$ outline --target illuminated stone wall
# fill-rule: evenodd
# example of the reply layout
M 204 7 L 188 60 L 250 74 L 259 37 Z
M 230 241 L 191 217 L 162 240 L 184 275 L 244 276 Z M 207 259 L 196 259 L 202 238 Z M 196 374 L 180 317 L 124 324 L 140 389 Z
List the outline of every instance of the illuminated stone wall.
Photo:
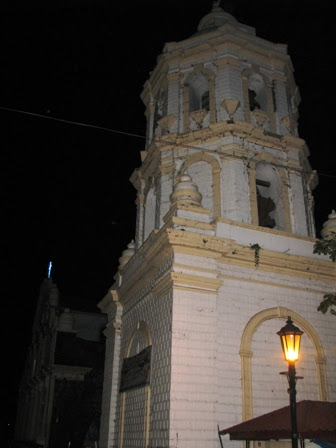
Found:
M 212 12 L 201 20 L 198 31 L 186 40 L 166 44 L 156 66 L 145 84 L 142 96 L 148 121 L 146 146 L 141 153 L 142 165 L 130 176 L 137 193 L 137 218 L 134 248 L 125 250 L 113 285 L 99 306 L 109 315 L 110 327 L 118 336 L 120 349 L 112 367 L 108 361 L 104 372 L 112 390 L 109 423 L 109 441 L 101 440 L 101 447 L 133 448 L 138 445 L 153 448 L 212 448 L 219 445 L 217 425 L 223 428 L 288 404 L 286 379 L 278 373 L 286 369 L 277 333 L 289 315 L 304 332 L 298 375 L 305 376 L 298 384 L 298 399 L 336 400 L 336 369 L 334 351 L 335 327 L 332 317 L 316 312 L 323 295 L 334 290 L 336 266 L 326 257 L 313 254 L 315 230 L 313 220 L 312 191 L 318 181 L 308 162 L 309 152 L 305 142 L 298 137 L 297 123 L 300 98 L 286 46 L 272 43 L 256 37 L 254 28 L 239 23 L 231 16 L 215 6 Z M 130 355 L 136 331 L 143 331 L 152 347 L 151 384 L 140 389 L 120 394 L 118 390 L 122 360 Z M 238 444 L 225 440 L 227 446 Z M 270 215 L 262 219 L 261 211 Z

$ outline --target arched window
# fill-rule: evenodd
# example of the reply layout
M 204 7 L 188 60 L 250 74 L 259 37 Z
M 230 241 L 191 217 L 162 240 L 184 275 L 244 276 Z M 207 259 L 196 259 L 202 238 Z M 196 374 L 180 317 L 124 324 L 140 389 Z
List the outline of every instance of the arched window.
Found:
M 262 227 L 273 228 L 283 230 L 285 229 L 284 216 L 284 208 L 282 198 L 282 184 L 281 179 L 277 170 L 273 165 L 261 162 L 256 165 L 256 186 L 257 194 L 258 216 L 258 225 Z
M 202 94 L 201 101 L 201 109 L 205 109 L 205 110 L 209 111 L 210 107 L 210 102 L 209 104 L 210 99 L 209 94 L 209 89 Z
M 160 90 L 156 100 L 155 103 L 154 115 L 153 126 L 154 134 L 156 134 L 161 131 L 161 129 L 158 124 L 158 121 L 162 118 L 166 116 L 168 112 L 168 91 L 167 87 L 165 87 Z
M 130 344 L 128 356 L 130 357 L 138 355 L 141 352 L 149 345 L 147 334 L 141 329 L 138 329 L 134 334 L 132 338 L 131 344 Z
M 307 337 L 302 339 L 302 356 L 300 362 L 300 371 L 309 373 L 310 379 L 305 390 L 304 381 L 298 384 L 301 393 L 306 399 L 328 401 L 328 386 L 326 372 L 324 350 L 316 330 L 302 317 L 292 310 L 278 306 L 274 308 L 266 309 L 254 315 L 247 324 L 242 334 L 240 349 L 242 376 L 242 389 L 243 419 L 248 420 L 257 415 L 261 407 L 264 413 L 266 405 L 274 403 L 275 399 L 279 401 L 280 395 L 276 396 L 280 383 L 275 380 L 283 364 L 281 355 L 275 358 L 273 353 L 278 353 L 280 342 L 275 335 L 278 329 L 282 326 L 278 318 L 287 319 L 290 314 L 295 324 L 299 326 L 304 332 Z M 274 368 L 267 379 L 260 384 L 257 378 L 261 378 L 260 373 L 269 369 L 270 361 L 275 367 L 279 361 L 279 366 Z M 276 344 L 276 352 L 272 348 L 272 344 Z M 281 399 L 285 396 L 281 390 Z M 271 334 L 273 339 L 268 339 Z M 267 393 L 269 398 L 265 399 Z M 253 369 L 255 374 L 251 374 Z M 289 404 L 284 401 L 284 405 Z
M 155 224 L 156 204 L 156 200 L 155 187 L 153 184 L 148 191 L 146 198 L 145 207 L 145 211 L 144 218 L 145 216 L 144 228 L 144 232 L 143 241 L 145 241 L 148 237 L 150 233 L 154 230 Z
M 259 74 L 254 73 L 249 76 L 248 81 L 248 88 L 249 108 L 251 112 L 257 109 L 260 109 L 266 112 L 268 111 L 267 104 L 267 98 L 265 86 L 263 79 Z
M 208 77 L 202 73 L 198 73 L 198 74 L 194 76 L 191 80 L 189 84 L 189 112 L 191 112 L 199 110 L 204 109 L 208 111 L 210 110 L 209 87 Z
M 186 78 L 183 84 L 183 128 L 184 132 L 208 127 L 210 123 L 216 123 L 215 92 L 215 73 L 201 64 L 198 64 Z

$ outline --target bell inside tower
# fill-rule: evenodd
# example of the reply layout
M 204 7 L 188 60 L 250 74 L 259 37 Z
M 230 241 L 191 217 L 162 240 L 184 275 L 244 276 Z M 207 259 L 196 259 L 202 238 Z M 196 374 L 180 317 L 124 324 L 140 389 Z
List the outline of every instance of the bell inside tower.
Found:
M 264 81 L 260 75 L 256 73 L 250 75 L 248 82 L 248 88 L 249 100 L 250 112 L 256 109 L 260 109 L 266 111 L 267 111 L 267 100 Z
M 284 210 L 282 198 L 282 183 L 277 169 L 272 165 L 264 163 L 258 163 L 256 169 L 256 185 L 257 195 L 258 217 L 258 225 L 262 227 L 271 228 L 275 228 L 280 230 L 284 230 Z

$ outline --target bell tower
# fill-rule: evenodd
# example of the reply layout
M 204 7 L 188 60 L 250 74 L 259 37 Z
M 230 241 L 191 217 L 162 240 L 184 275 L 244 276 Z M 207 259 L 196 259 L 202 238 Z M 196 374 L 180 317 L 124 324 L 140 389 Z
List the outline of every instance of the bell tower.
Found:
M 151 231 L 162 227 L 164 216 L 170 207 L 169 196 L 178 177 L 187 171 L 197 185 L 203 197 L 203 206 L 210 209 L 212 218 L 223 218 L 256 226 L 274 229 L 304 236 L 314 236 L 312 189 L 316 184 L 316 175 L 311 169 L 308 159 L 309 151 L 304 141 L 299 137 L 297 125 L 300 96 L 294 79 L 292 64 L 285 45 L 272 43 L 257 37 L 254 28 L 240 23 L 231 15 L 225 12 L 217 5 L 201 20 L 196 33 L 181 42 L 171 42 L 166 44 L 149 79 L 145 84 L 141 97 L 146 107 L 147 125 L 146 149 L 142 153 L 143 164 L 133 175 L 131 179 L 138 191 L 138 207 L 136 247 L 140 247 Z
M 298 400 L 336 401 L 336 362 L 333 356 L 336 332 L 333 316 L 324 316 L 316 310 L 323 295 L 334 291 L 335 265 L 324 255 L 314 254 L 313 190 L 318 178 L 308 162 L 309 150 L 298 134 L 298 109 L 300 97 L 294 78 L 292 64 L 285 45 L 273 43 L 257 37 L 254 28 L 240 23 L 216 4 L 210 12 L 201 20 L 195 33 L 183 41 L 166 43 L 141 93 L 147 119 L 146 146 L 141 153 L 142 165 L 132 173 L 131 181 L 137 190 L 136 236 L 122 254 L 114 283 L 98 306 L 108 317 L 100 447 L 141 448 L 146 447 L 213 448 L 219 445 L 217 427 L 224 428 L 288 405 L 287 386 L 279 380 L 279 372 L 284 370 L 277 333 L 289 316 L 304 332 L 302 340 L 302 360 L 296 365 L 305 378 L 297 386 Z

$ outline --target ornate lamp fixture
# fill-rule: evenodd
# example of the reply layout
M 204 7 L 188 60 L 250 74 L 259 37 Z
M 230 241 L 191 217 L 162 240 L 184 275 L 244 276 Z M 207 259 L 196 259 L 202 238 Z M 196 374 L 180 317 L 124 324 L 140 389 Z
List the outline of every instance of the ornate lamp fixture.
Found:
M 299 358 L 300 345 L 302 332 L 299 328 L 294 325 L 290 316 L 289 316 L 285 326 L 277 333 L 280 337 L 284 358 L 288 363 L 288 373 L 286 372 L 289 385 L 290 402 L 291 422 L 292 448 L 298 448 L 298 435 L 297 426 L 296 403 L 296 380 L 300 377 L 296 377 L 295 364 Z

